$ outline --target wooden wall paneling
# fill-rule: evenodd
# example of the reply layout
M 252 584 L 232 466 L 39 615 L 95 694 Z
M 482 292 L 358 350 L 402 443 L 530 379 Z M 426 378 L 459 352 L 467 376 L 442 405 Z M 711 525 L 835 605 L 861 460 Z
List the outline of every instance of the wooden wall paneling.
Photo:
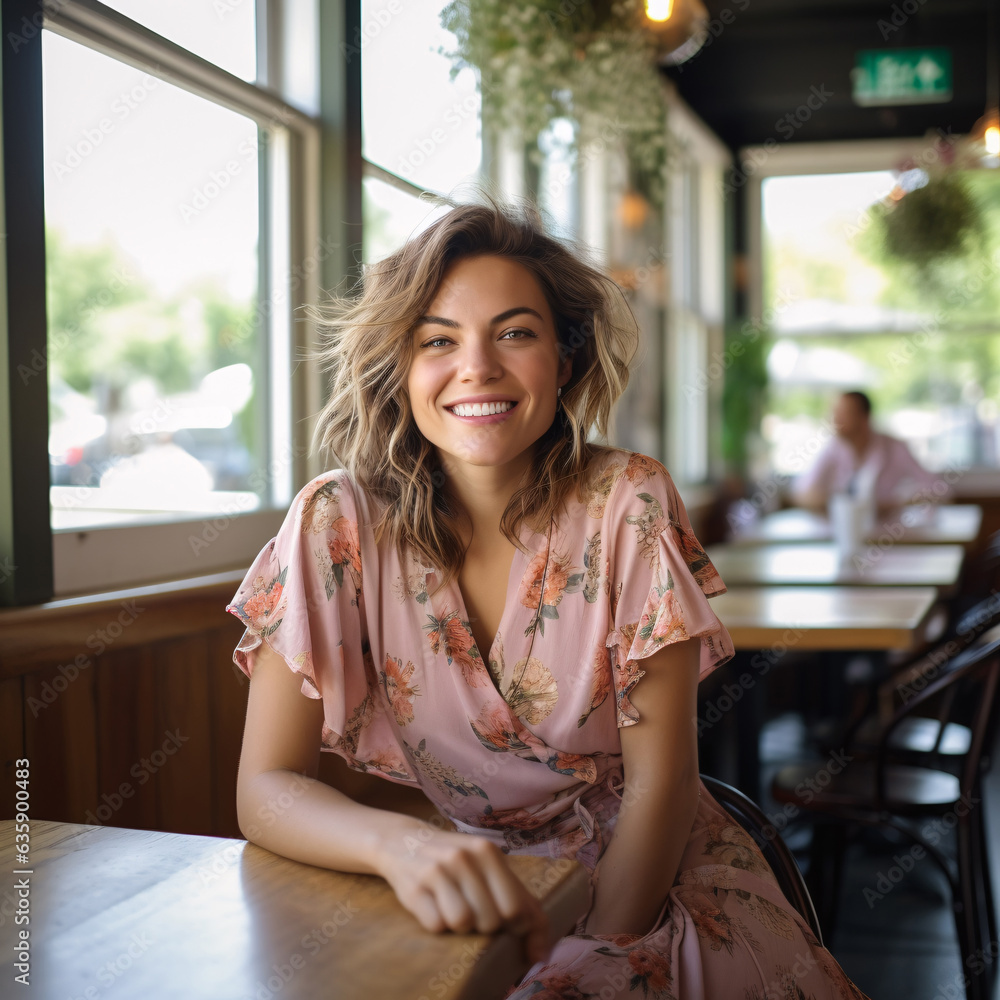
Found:
M 214 835 L 228 837 L 240 837 L 236 806 L 236 782 L 250 681 L 233 662 L 232 653 L 243 632 L 242 624 L 234 618 L 231 626 L 221 627 L 208 634 L 212 711 L 213 811 L 212 822 Z
M 154 649 L 156 700 L 156 723 L 153 744 L 140 763 L 140 783 L 146 782 L 154 792 L 158 803 L 157 828 L 171 833 L 212 834 L 212 723 L 210 709 L 209 657 L 204 631 L 186 638 L 160 643 Z
M 226 603 L 234 593 L 243 571 L 192 580 L 135 588 L 89 597 L 60 599 L 44 605 L 0 609 L 0 627 L 4 637 L 0 676 L 74 656 L 82 650 L 97 650 L 98 655 L 107 647 L 151 645 L 176 637 L 201 633 L 217 627 Z
M 0 811 L 0 819 L 10 819 L 14 817 L 15 762 L 25 756 L 23 716 L 23 682 L 21 678 L 11 678 L 0 682 L 0 765 L 2 773 Z
M 86 816 L 97 800 L 97 745 L 95 699 L 95 674 L 93 661 L 89 659 L 87 666 L 78 667 L 74 662 L 55 664 L 39 669 L 24 677 L 25 711 L 24 715 L 26 755 L 31 763 L 32 814 L 35 818 L 93 824 L 95 818 Z
M 110 651 L 101 657 L 96 667 L 96 694 L 99 801 L 93 809 L 101 824 L 136 829 L 157 829 L 157 798 L 148 780 L 142 781 L 144 770 L 141 760 L 162 742 L 155 714 L 155 678 L 152 649 L 146 646 Z

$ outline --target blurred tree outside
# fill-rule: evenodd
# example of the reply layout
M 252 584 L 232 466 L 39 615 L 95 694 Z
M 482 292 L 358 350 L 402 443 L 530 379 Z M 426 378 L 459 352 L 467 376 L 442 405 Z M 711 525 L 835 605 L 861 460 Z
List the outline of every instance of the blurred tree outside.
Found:
M 183 411 L 189 414 L 204 377 L 232 365 L 248 365 L 251 371 L 259 370 L 259 347 L 253 301 L 235 301 L 217 278 L 202 277 L 167 299 L 110 240 L 96 246 L 72 246 L 57 229 L 47 229 L 48 360 L 50 368 L 50 420 L 57 439 L 64 441 L 86 398 L 94 429 L 107 428 L 97 443 L 80 438 L 95 457 L 72 482 L 95 486 L 101 473 L 124 454 L 177 429 L 170 419 Z M 253 378 L 253 389 L 233 413 L 232 440 L 252 455 L 258 455 L 263 436 L 262 420 L 254 404 L 257 380 Z M 56 441 L 53 458 L 62 450 Z M 67 398 L 77 409 L 67 409 Z

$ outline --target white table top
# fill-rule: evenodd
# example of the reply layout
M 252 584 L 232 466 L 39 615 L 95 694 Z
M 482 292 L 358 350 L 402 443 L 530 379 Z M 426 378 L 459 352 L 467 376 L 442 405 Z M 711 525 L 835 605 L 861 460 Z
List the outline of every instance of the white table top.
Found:
M 976 504 L 907 506 L 892 514 L 879 516 L 873 538 L 877 542 L 881 536 L 892 541 L 910 544 L 971 544 L 978 536 L 982 520 L 982 508 Z M 828 518 L 816 512 L 801 508 L 788 508 L 766 515 L 758 522 L 736 532 L 731 540 L 733 544 L 747 545 L 773 543 L 823 542 L 832 539 L 831 525 Z
M 958 581 L 965 553 L 964 547 L 957 545 L 869 545 L 844 559 L 832 543 L 790 543 L 749 546 L 720 545 L 708 547 L 708 554 L 727 586 L 757 585 L 864 586 L 928 586 L 951 589 Z

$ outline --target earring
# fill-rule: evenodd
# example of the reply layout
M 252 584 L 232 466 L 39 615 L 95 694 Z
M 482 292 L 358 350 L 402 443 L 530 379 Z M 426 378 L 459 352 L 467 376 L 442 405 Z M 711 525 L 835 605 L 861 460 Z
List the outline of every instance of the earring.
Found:
M 562 392 L 562 388 L 561 386 L 557 388 L 557 399 L 561 397 Z

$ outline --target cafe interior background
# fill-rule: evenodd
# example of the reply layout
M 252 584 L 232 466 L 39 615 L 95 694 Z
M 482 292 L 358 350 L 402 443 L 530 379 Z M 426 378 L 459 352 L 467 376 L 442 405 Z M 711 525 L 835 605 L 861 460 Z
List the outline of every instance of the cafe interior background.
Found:
M 34 818 L 238 838 L 234 789 L 248 684 L 230 660 L 242 627 L 224 608 L 252 558 L 278 527 L 292 495 L 322 467 L 309 449 L 310 420 L 323 403 L 322 374 L 306 359 L 316 331 L 303 306 L 350 288 L 362 269 L 477 189 L 537 203 L 555 232 L 576 241 L 624 287 L 642 330 L 641 354 L 609 440 L 663 460 L 679 486 L 701 541 L 738 555 L 789 505 L 788 486 L 831 438 L 831 403 L 846 388 L 870 392 L 877 427 L 904 440 L 975 524 L 960 541 L 962 570 L 929 596 L 910 653 L 953 631 L 956 611 L 993 592 L 989 540 L 1000 527 L 1000 28 L 996 0 L 692 0 L 506 3 L 499 0 L 200 0 L 34 3 L 3 0 L 4 305 L 0 455 L 0 752 L 5 774 L 0 819 L 12 818 L 16 760 L 31 759 Z M 745 640 L 742 658 L 705 691 L 703 769 L 750 787 L 804 867 L 809 866 L 810 814 L 770 798 L 777 769 L 816 756 L 822 705 L 846 712 L 905 653 L 866 650 L 863 635 L 811 649 L 791 610 L 777 641 Z M 895 879 L 899 835 L 865 833 L 848 844 L 831 949 L 870 996 L 932 997 L 962 973 L 948 880 L 929 862 Z M 419 810 L 405 789 L 351 771 L 324 754 L 324 778 L 371 803 Z M 870 564 L 887 563 L 903 540 L 888 528 L 860 551 Z M 983 786 L 990 847 L 997 843 L 995 773 Z M 750 723 L 754 774 L 737 764 L 746 742 Z M 817 551 L 805 546 L 790 555 L 794 575 Z M 910 529 L 937 516 L 925 506 L 911 511 Z

